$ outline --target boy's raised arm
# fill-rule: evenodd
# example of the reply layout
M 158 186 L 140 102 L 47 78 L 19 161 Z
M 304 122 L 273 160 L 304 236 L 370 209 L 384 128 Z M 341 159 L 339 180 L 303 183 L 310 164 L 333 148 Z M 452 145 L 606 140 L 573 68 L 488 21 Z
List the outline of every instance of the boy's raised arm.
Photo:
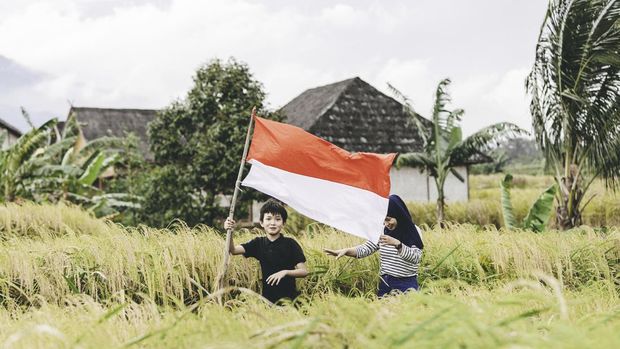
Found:
M 230 254 L 234 255 L 238 255 L 243 254 L 246 252 L 244 247 L 241 245 L 234 245 L 234 234 L 231 234 L 231 237 L 228 249 Z M 227 230 L 230 229 L 234 229 L 235 223 L 234 219 L 228 218 L 227 218 L 224 224 L 224 228 Z

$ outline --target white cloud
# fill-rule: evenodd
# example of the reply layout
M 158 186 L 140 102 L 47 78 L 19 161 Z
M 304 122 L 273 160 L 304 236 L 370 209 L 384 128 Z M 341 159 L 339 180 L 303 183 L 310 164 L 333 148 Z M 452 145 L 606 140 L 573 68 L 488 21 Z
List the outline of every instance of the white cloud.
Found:
M 389 59 L 374 75 L 371 82 L 374 86 L 392 97 L 392 94 L 388 91 L 387 84 L 389 83 L 410 99 L 412 105 L 417 113 L 428 118 L 432 105 L 432 92 L 433 88 L 436 84 L 436 78 L 431 71 L 430 63 L 428 59 L 421 60 L 409 60 L 405 61 L 396 59 Z
M 450 4 L 343 0 L 338 2 L 322 1 L 303 3 L 283 1 L 225 0 L 194 1 L 190 0 L 109 0 L 105 1 L 77 0 L 44 1 L 40 0 L 24 0 L 15 5 L 0 4 L 0 54 L 46 76 L 43 80 L 0 96 L 2 110 L 18 110 L 18 103 L 38 112 L 43 120 L 45 113 L 64 116 L 68 108 L 67 99 L 80 106 L 159 108 L 186 94 L 192 83 L 191 77 L 198 66 L 215 57 L 226 59 L 231 56 L 248 63 L 256 78 L 264 83 L 272 107 L 279 107 L 306 89 L 356 76 L 366 80 L 382 91 L 386 91 L 386 82 L 390 82 L 411 98 L 417 111 L 428 116 L 437 82 L 447 76 L 452 76 L 455 105 L 467 109 L 468 115 L 495 115 L 513 120 L 521 118 L 523 105 L 519 99 L 523 94 L 519 68 L 527 63 L 500 68 L 489 66 L 482 72 L 474 69 L 467 60 L 459 59 L 461 52 L 454 52 L 452 46 L 463 47 L 462 37 L 477 37 L 472 43 L 484 42 L 488 29 L 481 22 L 473 29 L 460 25 L 451 29 L 451 21 L 441 22 L 441 18 L 458 19 L 460 13 L 449 13 L 451 8 L 462 9 L 457 1 Z M 519 4 L 507 3 L 525 28 L 530 15 L 536 24 L 540 17 L 524 10 L 519 15 Z M 507 60 L 501 49 L 481 50 L 480 55 L 502 63 Z M 508 107 L 511 113 L 496 113 L 501 106 Z M 479 13 L 474 7 L 467 13 Z
M 528 70 L 524 68 L 518 68 L 501 73 L 472 76 L 462 81 L 454 81 L 452 91 L 453 101 L 455 106 L 465 109 L 466 113 L 463 122 L 465 134 L 470 134 L 485 126 L 502 121 L 512 122 L 529 131 L 531 130 L 531 119 L 528 107 L 528 100 L 525 94 L 524 83 Z

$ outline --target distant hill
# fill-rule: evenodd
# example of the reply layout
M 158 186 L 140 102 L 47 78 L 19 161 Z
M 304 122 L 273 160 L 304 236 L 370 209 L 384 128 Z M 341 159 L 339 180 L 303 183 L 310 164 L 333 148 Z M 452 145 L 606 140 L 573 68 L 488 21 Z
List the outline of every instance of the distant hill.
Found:
M 544 170 L 544 156 L 542 152 L 538 147 L 534 139 L 524 138 L 513 138 L 503 142 L 495 149 L 489 155 L 494 158 L 494 163 L 476 165 L 471 167 L 471 173 L 474 174 L 506 172 L 525 174 L 543 174 Z

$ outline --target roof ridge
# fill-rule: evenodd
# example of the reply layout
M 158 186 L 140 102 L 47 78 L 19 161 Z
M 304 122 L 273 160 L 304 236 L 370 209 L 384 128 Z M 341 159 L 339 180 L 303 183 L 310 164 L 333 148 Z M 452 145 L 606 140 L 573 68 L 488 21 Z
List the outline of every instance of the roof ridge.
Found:
M 346 82 L 345 86 L 339 92 L 335 94 L 335 98 L 330 102 L 332 103 L 328 103 L 322 111 L 318 114 L 318 118 L 315 121 L 315 123 L 323 117 L 338 101 L 340 97 L 343 93 L 349 89 L 354 81 L 358 80 L 363 81 L 359 77 L 355 76 L 355 77 L 347 79 L 334 83 L 323 86 L 322 87 L 326 87 L 332 85 L 342 84 Z
M 0 119 L 0 125 L 4 127 L 6 129 L 13 132 L 14 133 L 21 136 L 23 134 L 22 131 L 17 128 L 3 119 L 1 117 Z
M 307 89 L 283 106 L 280 110 L 287 114 L 287 122 L 306 129 L 315 123 L 323 115 L 329 111 L 341 97 L 343 93 L 349 89 L 355 81 L 360 80 L 358 76 L 351 78 L 328 84 Z

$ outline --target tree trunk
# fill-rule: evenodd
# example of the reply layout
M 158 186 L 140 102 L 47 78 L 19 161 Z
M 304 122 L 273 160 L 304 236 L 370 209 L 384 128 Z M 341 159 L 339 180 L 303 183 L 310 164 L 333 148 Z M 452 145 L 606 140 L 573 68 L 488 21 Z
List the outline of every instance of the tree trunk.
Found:
M 5 202 L 13 202 L 14 200 L 14 192 L 10 183 L 5 183 L 4 194 L 4 198 Z
M 440 227 L 441 227 L 444 221 L 444 208 L 445 204 L 443 196 L 441 192 L 438 196 L 437 203 L 437 222 Z
M 567 230 L 581 225 L 582 221 L 581 212 L 579 207 L 584 194 L 582 186 L 582 178 L 575 164 L 571 164 L 568 173 L 568 177 L 563 177 L 559 180 L 560 188 L 560 192 L 558 206 L 556 210 L 556 224 L 559 230 Z

